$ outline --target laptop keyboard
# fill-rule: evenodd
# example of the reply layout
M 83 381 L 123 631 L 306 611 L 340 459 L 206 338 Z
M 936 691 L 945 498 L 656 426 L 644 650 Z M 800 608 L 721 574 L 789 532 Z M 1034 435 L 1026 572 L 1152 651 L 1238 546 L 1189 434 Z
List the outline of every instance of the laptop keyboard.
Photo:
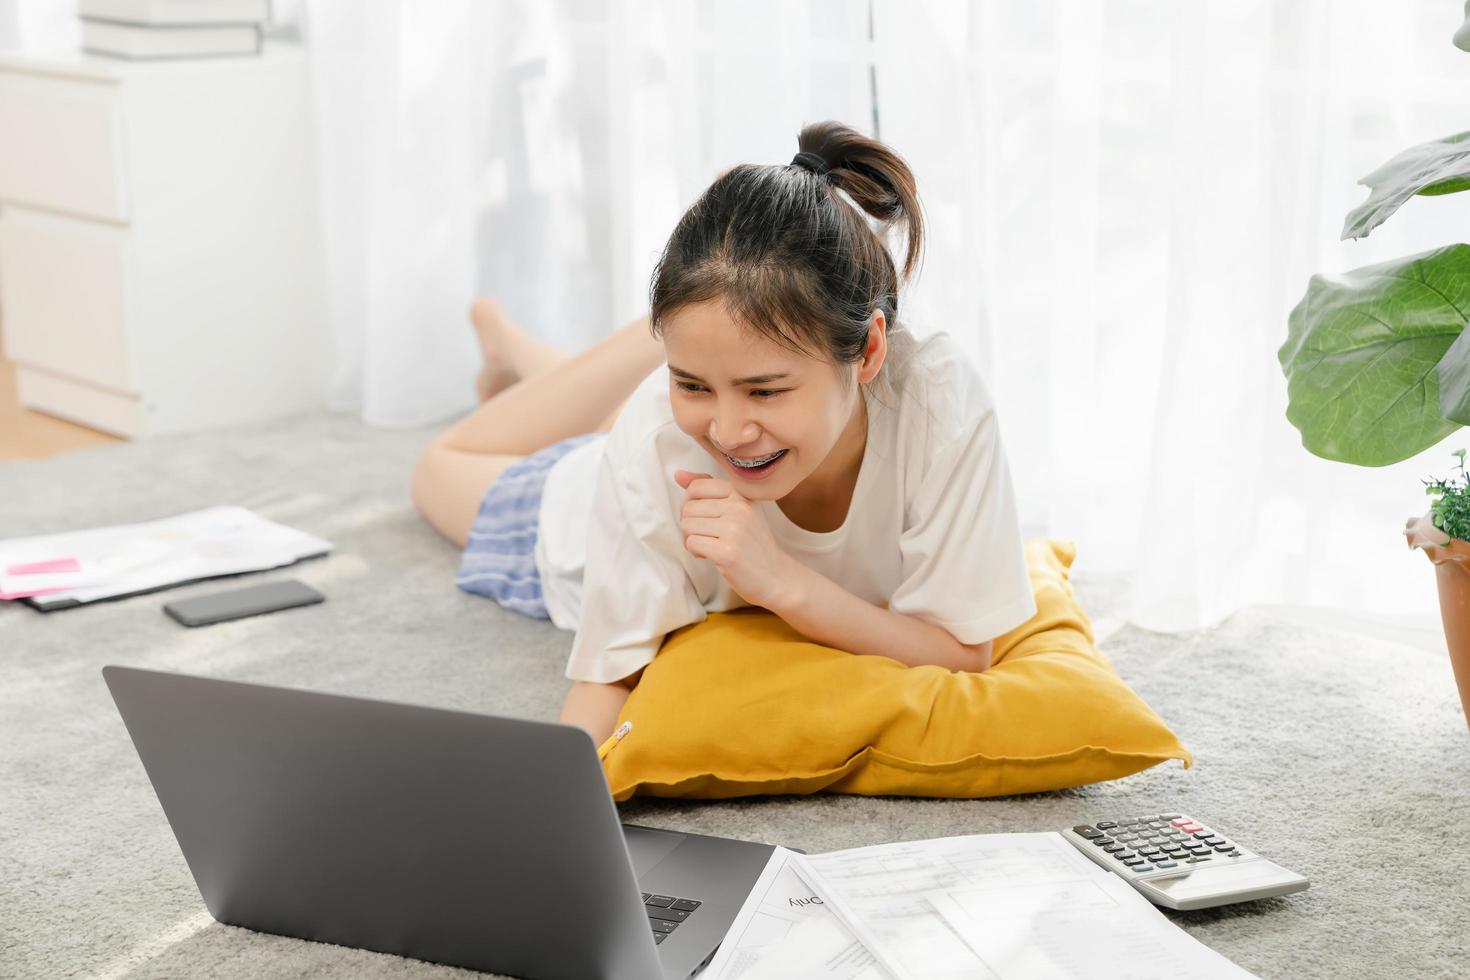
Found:
M 649 893 L 641 893 L 656 944 L 660 944 L 703 903 L 699 901 Z

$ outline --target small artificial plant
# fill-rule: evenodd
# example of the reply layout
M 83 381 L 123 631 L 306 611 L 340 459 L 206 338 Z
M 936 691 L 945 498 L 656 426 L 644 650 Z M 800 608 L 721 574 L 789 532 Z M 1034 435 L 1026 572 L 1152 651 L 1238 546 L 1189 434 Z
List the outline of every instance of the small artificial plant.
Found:
M 1434 525 L 1453 539 L 1470 541 L 1470 475 L 1465 466 L 1466 449 L 1460 449 L 1451 455 L 1458 457 L 1461 482 L 1457 483 L 1440 480 L 1424 481 L 1427 494 L 1433 498 L 1432 507 Z M 1440 546 L 1448 546 L 1452 541 L 1444 541 Z

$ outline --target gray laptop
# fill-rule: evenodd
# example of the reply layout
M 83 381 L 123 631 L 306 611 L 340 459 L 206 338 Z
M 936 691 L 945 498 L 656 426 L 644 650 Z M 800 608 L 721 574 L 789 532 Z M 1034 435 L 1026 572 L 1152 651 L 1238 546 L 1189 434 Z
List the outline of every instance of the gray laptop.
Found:
M 515 976 L 551 980 L 687 978 L 710 960 L 773 851 L 773 846 L 621 824 L 590 736 L 581 728 L 108 665 L 104 676 L 209 912 L 224 924 Z

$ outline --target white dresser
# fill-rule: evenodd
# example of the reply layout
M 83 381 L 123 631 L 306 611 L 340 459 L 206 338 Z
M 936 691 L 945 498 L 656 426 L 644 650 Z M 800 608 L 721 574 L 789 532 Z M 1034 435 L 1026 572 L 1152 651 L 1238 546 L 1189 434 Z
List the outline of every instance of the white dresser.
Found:
M 330 350 L 323 248 L 307 63 L 299 49 L 277 45 L 262 56 L 134 63 L 74 53 L 0 53 L 0 327 L 22 405 L 129 437 L 238 424 L 320 407 L 324 399 Z

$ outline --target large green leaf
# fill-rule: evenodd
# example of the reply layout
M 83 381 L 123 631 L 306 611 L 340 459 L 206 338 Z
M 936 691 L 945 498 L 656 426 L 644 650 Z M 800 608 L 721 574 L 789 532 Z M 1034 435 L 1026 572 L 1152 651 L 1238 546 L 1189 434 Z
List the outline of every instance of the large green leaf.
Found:
M 1312 276 L 1304 299 L 1290 313 L 1288 338 L 1277 354 L 1288 381 L 1288 420 L 1301 431 L 1303 446 L 1319 457 L 1367 466 L 1381 466 L 1401 461 L 1438 442 L 1459 426 L 1441 415 L 1437 366 L 1465 331 L 1470 302 L 1470 246 L 1460 244 L 1355 270 L 1338 277 Z
M 1434 195 L 1458 192 L 1470 187 L 1470 131 L 1414 146 L 1402 152 L 1358 182 L 1372 189 L 1369 198 L 1346 216 L 1341 239 L 1365 237 L 1415 194 Z
M 1439 407 L 1442 417 L 1463 425 L 1470 425 L 1470 328 L 1461 333 L 1437 365 L 1437 380 L 1439 391 Z

